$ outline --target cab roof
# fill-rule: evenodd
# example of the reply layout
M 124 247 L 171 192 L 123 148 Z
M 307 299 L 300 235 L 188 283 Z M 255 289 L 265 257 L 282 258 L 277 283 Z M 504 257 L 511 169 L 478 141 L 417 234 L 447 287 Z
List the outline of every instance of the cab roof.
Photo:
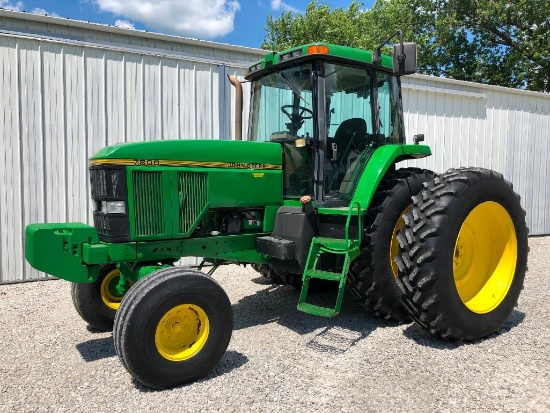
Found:
M 299 61 L 308 60 L 322 56 L 326 56 L 330 60 L 338 60 L 369 65 L 373 65 L 372 52 L 360 49 L 344 46 L 327 43 L 312 43 L 292 48 L 279 52 L 268 53 L 262 60 L 249 67 L 246 79 L 256 78 L 265 70 L 271 69 L 279 65 L 284 66 L 296 63 Z M 392 57 L 382 54 L 380 63 L 375 66 L 392 71 Z

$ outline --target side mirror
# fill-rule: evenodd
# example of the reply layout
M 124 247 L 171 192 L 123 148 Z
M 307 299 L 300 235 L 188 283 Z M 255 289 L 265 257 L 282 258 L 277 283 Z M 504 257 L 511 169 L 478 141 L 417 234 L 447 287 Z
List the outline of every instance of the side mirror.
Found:
M 419 143 L 424 141 L 425 139 L 425 138 L 424 134 L 415 134 L 413 140 L 415 144 L 419 144 Z
M 394 44 L 393 49 L 393 75 L 405 75 L 412 74 L 416 73 L 417 63 L 417 48 L 415 43 L 409 42 L 400 43 Z

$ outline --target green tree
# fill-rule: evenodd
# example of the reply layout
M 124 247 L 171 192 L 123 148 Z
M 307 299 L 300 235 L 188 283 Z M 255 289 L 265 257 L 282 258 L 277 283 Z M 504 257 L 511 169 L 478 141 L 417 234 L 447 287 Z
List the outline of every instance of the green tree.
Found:
M 408 0 L 394 0 L 388 1 L 378 0 L 371 10 L 364 10 L 360 2 L 353 0 L 347 9 L 341 8 L 331 9 L 330 5 L 313 0 L 308 5 L 304 13 L 295 14 L 290 11 L 283 11 L 280 17 L 276 19 L 270 14 L 265 27 L 267 34 L 261 47 L 265 49 L 279 51 L 302 44 L 314 42 L 329 42 L 346 46 L 372 49 L 393 31 L 403 29 L 406 35 L 412 36 L 412 31 L 407 30 L 412 24 L 412 17 L 408 5 Z
M 428 39 L 433 52 L 431 58 L 427 57 L 428 65 L 423 65 L 422 70 L 426 73 L 486 83 L 550 92 L 550 2 L 546 0 L 517 0 L 513 1 L 493 0 L 413 0 L 410 5 L 426 24 L 422 29 L 425 34 L 430 32 L 434 34 Z
M 284 11 L 279 18 L 268 17 L 266 26 L 267 34 L 261 47 L 272 50 L 281 50 L 301 44 L 317 41 L 325 41 L 355 47 L 372 49 L 389 34 L 398 29 L 402 29 L 406 40 L 415 41 L 419 46 L 419 69 L 420 73 L 491 84 L 550 92 L 550 0 L 517 0 L 513 2 L 496 0 L 377 0 L 371 9 L 364 9 L 362 4 L 354 0 L 347 9 L 341 8 L 332 9 L 328 4 L 311 1 L 302 15 Z
M 361 3 L 353 1 L 347 10 L 340 8 L 332 10 L 328 4 L 311 1 L 303 14 L 295 14 L 290 11 L 283 11 L 280 17 L 276 19 L 268 15 L 266 30 L 268 31 L 261 48 L 279 51 L 302 44 L 314 42 L 329 42 L 352 47 L 360 47 L 361 34 L 359 29 L 361 25 Z

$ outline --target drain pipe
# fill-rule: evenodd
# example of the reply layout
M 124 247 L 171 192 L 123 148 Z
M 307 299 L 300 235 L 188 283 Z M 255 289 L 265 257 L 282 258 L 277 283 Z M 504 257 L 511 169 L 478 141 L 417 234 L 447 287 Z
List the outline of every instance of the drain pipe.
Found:
M 243 101 L 243 96 L 242 85 L 240 81 L 235 77 L 231 75 L 227 75 L 230 82 L 235 88 L 236 95 L 235 100 L 235 140 L 242 140 L 242 123 Z

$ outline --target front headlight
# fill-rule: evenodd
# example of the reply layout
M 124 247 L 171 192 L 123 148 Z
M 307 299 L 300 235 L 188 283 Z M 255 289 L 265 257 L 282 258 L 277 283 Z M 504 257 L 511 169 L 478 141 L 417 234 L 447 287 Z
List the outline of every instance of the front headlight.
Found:
M 104 242 L 130 242 L 130 228 L 127 210 L 128 194 L 126 168 L 125 166 L 106 165 L 97 165 L 89 167 L 91 194 L 93 205 L 93 214 L 94 226 L 98 233 L 100 240 Z
M 101 201 L 101 212 L 107 214 L 124 214 L 126 213 L 125 202 L 126 201 Z

